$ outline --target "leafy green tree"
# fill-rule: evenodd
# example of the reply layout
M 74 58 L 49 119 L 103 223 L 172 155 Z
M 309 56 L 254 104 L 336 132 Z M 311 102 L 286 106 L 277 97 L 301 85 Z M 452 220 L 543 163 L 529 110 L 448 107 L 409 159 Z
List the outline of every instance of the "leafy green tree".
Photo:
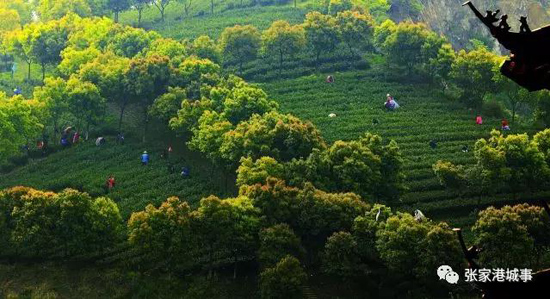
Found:
M 261 265 L 265 268 L 274 266 L 283 258 L 288 255 L 298 258 L 302 257 L 305 253 L 305 250 L 301 244 L 300 238 L 295 235 L 293 230 L 286 224 L 278 224 L 261 230 L 259 236 L 260 246 L 258 252 L 258 259 Z
M 69 47 L 79 50 L 84 50 L 89 47 L 94 47 L 99 50 L 104 51 L 111 42 L 114 36 L 118 35 L 125 29 L 122 25 L 114 23 L 113 19 L 105 18 L 84 18 L 76 20 L 73 25 L 74 27 L 69 37 Z
M 363 215 L 369 207 L 360 197 L 352 193 L 329 193 L 316 189 L 310 184 L 305 184 L 303 188 L 288 187 L 283 180 L 271 178 L 263 185 L 257 184 L 240 188 L 240 194 L 251 198 L 255 206 L 259 208 L 265 216 L 268 224 L 286 223 L 292 227 L 296 233 L 306 240 L 304 244 L 312 246 L 324 244 L 326 238 L 336 231 L 350 230 L 354 219 L 359 215 Z
M 298 25 L 292 26 L 286 21 L 280 20 L 272 23 L 270 27 L 263 32 L 262 37 L 262 49 L 264 53 L 275 55 L 279 56 L 279 73 L 281 73 L 283 66 L 285 56 L 290 55 L 294 55 L 304 48 L 305 44 L 305 34 L 303 28 Z
M 0 93 L 0 162 L 4 162 L 10 157 L 18 153 L 21 146 L 27 144 L 29 139 L 37 135 L 42 131 L 43 127 L 38 118 L 39 112 L 41 108 L 40 104 L 34 101 L 24 101 L 20 96 L 9 99 L 5 99 L 5 94 Z
M 396 30 L 397 26 L 397 24 L 390 19 L 388 19 L 383 22 L 375 27 L 374 29 L 374 33 L 373 37 L 374 41 L 374 45 L 379 49 L 383 49 L 385 43 L 387 38 L 393 34 Z
M 94 47 L 89 47 L 82 50 L 77 49 L 71 46 L 64 49 L 61 53 L 61 61 L 57 67 L 58 71 L 64 76 L 62 77 L 68 78 L 72 74 L 78 73 L 81 67 L 92 61 L 96 58 L 101 54 L 100 50 Z
M 59 214 L 55 221 L 55 225 L 57 228 L 55 232 L 56 238 L 63 249 L 65 257 L 77 253 L 84 253 L 87 249 L 102 250 L 111 245 L 116 241 L 121 230 L 121 225 L 122 219 L 115 203 L 106 198 L 93 199 L 86 193 L 82 193 L 75 190 L 67 189 L 55 196 L 55 206 L 59 206 Z
M 434 32 L 430 31 L 426 25 L 421 23 L 408 22 L 399 23 L 391 33 L 385 40 L 382 48 L 387 57 L 388 63 L 392 64 L 398 67 L 403 67 L 407 70 L 407 74 L 411 75 L 415 68 L 419 67 L 423 63 L 427 62 L 426 55 L 426 48 L 433 48 L 438 49 L 437 43 L 434 47 L 434 42 L 441 42 L 440 40 Z
M 312 182 L 320 189 L 336 192 L 354 192 L 366 198 L 371 197 L 386 200 L 393 200 L 397 198 L 403 189 L 404 177 L 402 171 L 403 161 L 397 144 L 392 140 L 388 145 L 383 145 L 381 137 L 376 135 L 367 134 L 358 140 L 346 142 L 342 141 L 336 141 L 326 150 L 322 151 L 316 150 L 305 161 L 296 160 L 291 163 L 290 167 L 296 170 L 297 176 L 301 176 L 304 180 Z
M 243 186 L 248 185 L 261 184 L 265 183 L 268 177 L 280 178 L 284 178 L 284 165 L 280 163 L 272 157 L 262 157 L 254 161 L 250 158 L 243 158 L 240 160 L 240 164 L 237 170 L 237 186 Z
M 183 201 L 176 197 L 170 197 L 157 208 L 150 204 L 142 211 L 132 213 L 128 223 L 128 241 L 133 250 L 145 255 L 146 259 L 152 261 L 165 260 L 168 266 L 174 268 L 184 268 L 190 265 L 191 252 L 194 247 L 190 224 L 191 220 L 190 218 L 191 210 L 187 202 Z
M 35 7 L 34 3 L 28 1 L 20 0 L 11 0 L 7 1 L 0 2 L 0 10 L 4 13 L 2 18 L 0 19 L 7 23 L 3 24 L 11 24 L 6 27 L 4 25 L 0 25 L 0 31 L 5 30 L 10 30 L 17 29 L 9 27 L 14 24 L 13 21 L 18 20 L 18 27 L 32 22 L 32 14 Z
M 257 215 L 257 210 L 249 199 L 244 197 L 222 200 L 214 196 L 201 199 L 199 208 L 191 214 L 191 228 L 196 235 L 198 248 L 202 248 L 204 250 L 210 274 L 213 269 L 215 259 L 231 258 L 235 267 L 234 277 L 237 273 L 237 264 L 240 257 L 255 252 L 257 245 L 257 236 L 259 229 L 259 219 Z
M 147 32 L 142 29 L 133 29 L 127 28 L 127 29 L 113 36 L 110 42 L 109 49 L 113 51 L 117 55 L 126 57 L 131 58 L 144 51 L 149 47 L 154 40 L 160 37 L 157 33 L 153 32 Z
M 139 99 L 139 103 L 143 110 L 144 120 L 144 131 L 143 140 L 145 140 L 145 134 L 147 133 L 149 120 L 149 110 L 155 99 L 166 92 L 173 73 L 168 57 L 153 55 L 145 58 L 137 58 L 130 61 L 129 69 L 126 72 L 125 78 L 126 78 L 125 84 L 130 96 L 136 99 Z
M 549 164 L 550 166 L 550 129 L 546 129 L 537 133 L 533 138 L 534 143 L 538 149 L 543 155 L 548 166 Z
M 533 101 L 533 97 L 528 90 L 527 90 L 501 74 L 499 70 L 495 70 L 493 80 L 497 85 L 496 89 L 502 92 L 506 97 L 508 101 L 508 105 L 512 112 L 512 122 L 514 122 L 517 110 L 523 104 L 529 103 Z
M 21 22 L 20 17 L 17 11 L 16 10 L 4 8 L 0 7 L 0 33 L 2 33 L 6 31 L 11 31 L 16 29 L 20 27 Z
M 59 19 L 66 15 L 70 13 L 74 13 L 82 17 L 86 17 L 91 16 L 92 12 L 90 6 L 86 0 L 39 0 L 38 11 L 42 20 L 50 20 Z
M 107 6 L 114 14 L 114 20 L 117 24 L 118 22 L 119 13 L 130 8 L 131 4 L 131 0 L 108 0 L 107 5 Z
M 192 46 L 193 53 L 200 58 L 208 59 L 215 63 L 220 63 L 221 59 L 221 54 L 214 40 L 213 40 L 207 35 L 201 35 L 193 41 Z
M 284 161 L 288 161 L 294 158 L 303 158 L 310 154 L 314 148 L 325 148 L 325 143 L 317 129 L 310 123 L 304 123 L 297 118 L 291 115 L 283 115 L 273 111 L 262 115 L 254 114 L 249 120 L 241 122 L 229 133 L 223 135 L 223 143 L 219 149 L 222 158 L 228 162 L 231 166 L 236 168 L 236 164 L 240 161 L 241 157 L 251 157 L 255 159 L 264 156 L 270 156 L 276 159 L 280 159 Z
M 420 221 L 415 220 L 412 215 L 405 213 L 400 213 L 387 219 L 384 228 L 378 230 L 377 235 L 376 246 L 381 258 L 390 270 L 398 272 L 408 276 L 413 276 L 419 279 L 424 279 L 440 265 L 449 265 L 453 268 L 460 268 L 462 259 L 459 245 L 455 235 L 448 225 L 444 223 L 434 223 L 427 219 Z
M 466 103 L 472 107 L 480 107 L 483 99 L 486 94 L 495 90 L 495 85 L 493 79 L 495 72 L 495 68 L 499 62 L 499 57 L 484 48 L 480 48 L 469 52 L 461 50 L 453 63 L 451 69 L 451 77 L 454 83 L 463 90 L 462 98 Z
M 15 204 L 12 213 L 13 229 L 11 233 L 13 242 L 24 252 L 40 256 L 48 256 L 57 253 L 53 250 L 61 249 L 64 256 L 100 251 L 113 246 L 118 240 L 121 230 L 121 216 L 115 203 L 106 198 L 93 199 L 87 194 L 69 188 L 60 193 L 46 192 L 31 189 L 27 189 L 25 195 L 19 194 L 15 200 L 20 202 Z
M 450 43 L 444 43 L 439 49 L 434 57 L 430 57 L 427 65 L 428 71 L 431 75 L 433 80 L 445 89 L 447 88 L 450 81 L 451 72 L 452 66 L 456 58 L 456 54 Z
M 243 121 L 248 120 L 253 115 L 261 115 L 270 111 L 274 111 L 278 108 L 278 104 L 275 102 L 267 99 L 267 94 L 262 89 L 244 84 L 243 84 L 232 89 L 223 102 L 223 110 L 222 117 L 228 119 L 232 124 L 236 125 Z
M 68 30 L 59 22 L 48 22 L 48 23 L 36 26 L 32 34 L 31 41 L 31 52 L 36 62 L 40 63 L 42 70 L 42 80 L 45 80 L 46 65 L 55 65 L 61 61 L 60 53 L 65 47 L 68 40 Z
M 164 94 L 155 100 L 152 106 L 149 111 L 151 115 L 156 117 L 167 123 L 169 123 L 172 117 L 176 116 L 179 110 L 182 106 L 182 102 L 186 100 L 186 94 L 185 90 L 178 87 L 173 88 L 169 86 L 168 92 Z
M 198 123 L 196 127 L 193 131 L 193 136 L 188 144 L 190 149 L 199 151 L 205 154 L 207 158 L 208 158 L 217 164 L 226 165 L 219 151 L 220 148 L 223 144 L 225 134 L 233 129 L 233 125 L 228 121 L 220 117 L 219 113 L 214 111 L 206 110 L 198 120 Z
M 207 136 L 198 133 L 200 123 L 204 126 L 214 125 L 214 123 L 209 121 L 207 124 L 205 118 L 200 122 L 202 116 L 205 111 L 210 111 L 212 108 L 212 102 L 209 100 L 191 100 L 183 99 L 180 106 L 175 115 L 169 119 L 169 124 L 170 128 L 180 134 L 184 135 L 194 130 L 195 128 L 196 136 L 199 139 Z M 180 101 L 177 96 L 167 95 L 169 96 L 162 101 L 169 101 L 170 103 L 174 103 L 174 101 Z M 193 146 L 198 146 L 199 142 L 195 139 L 196 144 Z M 232 125 L 228 122 L 227 123 L 230 127 Z M 172 107 L 171 105 L 165 107 Z M 153 109 L 159 109 L 154 107 L 153 107 Z M 204 131 L 200 133 L 207 133 Z
M 339 40 L 338 28 L 337 23 L 335 18 L 329 15 L 324 15 L 318 12 L 309 12 L 306 16 L 303 27 L 305 31 L 307 43 L 311 48 L 315 55 L 317 66 L 319 63 L 319 58 L 322 52 L 328 53 L 334 50 Z
M 193 2 L 192 0 L 176 0 L 181 3 L 182 3 L 183 7 L 183 12 L 186 17 L 189 17 L 189 13 L 190 14 Z
M 69 109 L 76 119 L 78 128 L 85 128 L 86 136 L 88 136 L 90 128 L 93 125 L 99 124 L 99 121 L 106 115 L 106 100 L 102 97 L 98 88 L 93 83 L 82 81 L 75 77 L 73 77 L 67 81 L 67 100 Z
M 137 99 L 136 97 L 131 97 L 129 87 L 133 86 L 128 83 L 127 73 L 130 68 L 130 60 L 124 57 L 117 56 L 111 52 L 105 52 L 81 67 L 79 74 L 80 78 L 85 81 L 91 82 L 98 87 L 103 98 L 107 99 L 116 103 L 120 110 L 119 116 L 118 129 L 120 131 L 122 126 L 123 118 L 125 110 L 128 104 Z
M 358 271 L 360 261 L 358 253 L 358 245 L 353 236 L 348 232 L 337 232 L 328 238 L 324 248 L 323 259 L 323 265 L 324 271 L 331 275 L 332 275 L 342 278 L 346 278 L 356 276 Z
M 346 44 L 350 52 L 351 56 L 355 56 L 354 48 L 360 47 L 364 48 L 371 45 L 375 24 L 373 19 L 368 13 L 364 14 L 354 11 L 344 11 L 342 12 L 337 12 L 336 19 L 342 41 Z
M 203 97 L 211 97 L 210 93 L 212 88 L 220 84 L 221 70 L 220 66 L 207 59 L 199 59 L 195 57 L 190 57 L 182 61 L 178 67 L 173 69 L 174 73 L 170 82 L 171 85 L 186 89 L 188 98 L 191 100 L 202 100 Z
M 138 12 L 138 19 L 137 26 L 139 27 L 141 24 L 143 10 L 149 5 L 151 4 L 153 0 L 131 0 L 132 2 L 131 1 L 132 4 Z
M 514 212 L 508 207 L 501 209 L 497 209 L 493 207 L 489 208 L 479 213 L 478 219 L 472 230 L 476 238 L 476 242 L 483 250 L 480 255 L 480 263 L 485 267 L 494 267 L 525 268 L 530 266 L 531 255 L 527 253 L 533 252 L 534 248 L 534 240 L 530 236 L 527 228 L 524 224 L 519 214 Z
M 86 0 L 90 8 L 92 17 L 93 16 L 104 16 L 108 14 L 109 14 L 109 10 L 110 10 L 108 6 L 110 4 L 107 2 L 111 0 Z
M 261 36 L 257 28 L 251 25 L 247 25 L 243 26 L 239 25 L 225 28 L 220 37 L 219 44 L 224 56 L 224 61 L 237 61 L 239 68 L 239 72 L 242 73 L 242 67 L 244 62 L 252 60 L 256 57 L 260 48 Z
M 494 192 L 505 188 L 512 192 L 514 199 L 517 193 L 527 191 L 532 192 L 539 189 L 546 184 L 549 174 L 549 168 L 545 161 L 545 156 L 540 151 L 535 142 L 531 142 L 526 134 L 504 136 L 500 131 L 492 130 L 489 140 L 481 139 L 476 142 L 475 149 L 475 155 L 477 162 L 476 166 L 478 170 L 475 174 L 475 178 L 483 184 L 490 191 Z
M 387 219 L 394 215 L 389 207 L 379 204 L 374 204 L 372 208 L 366 211 L 364 215 L 361 215 L 354 219 L 352 231 L 357 244 L 357 251 L 362 260 L 370 263 L 378 262 L 379 258 L 378 252 L 376 246 L 377 235 L 378 231 L 385 228 L 385 224 Z
M 8 51 L 17 57 L 26 62 L 28 67 L 27 74 L 27 79 L 30 80 L 31 78 L 31 65 L 36 60 L 32 52 L 32 36 L 35 26 L 30 23 L 20 30 L 16 30 L 9 32 L 4 35 L 4 42 Z
M 151 42 L 149 48 L 144 50 L 146 56 L 156 55 L 165 56 L 169 57 L 173 62 L 177 64 L 179 62 L 183 61 L 183 60 L 187 54 L 187 50 L 184 44 L 172 39 L 165 38 L 161 38 L 153 37 Z
M 0 253 L 6 254 L 10 252 L 15 246 L 11 240 L 11 234 L 13 229 L 15 225 L 12 213 L 15 207 L 20 207 L 23 202 L 21 198 L 27 194 L 32 189 L 27 187 L 18 186 L 3 190 L 0 190 Z
M 160 14 L 161 14 L 161 21 L 164 22 L 165 20 L 165 10 L 167 7 L 171 2 L 171 0 L 152 0 L 153 5 L 158 9 Z
M 60 132 L 61 119 L 66 115 L 70 113 L 69 108 L 67 88 L 67 82 L 61 78 L 46 78 L 44 81 L 44 85 L 40 87 L 36 87 L 33 94 L 35 100 L 43 104 L 46 108 L 47 114 L 47 118 L 43 120 L 45 124 L 51 125 L 53 129 L 53 134 L 54 140 L 57 140 L 57 133 Z
M 328 8 L 328 13 L 331 15 L 335 15 L 342 12 L 347 11 L 351 11 L 352 7 L 353 9 L 353 4 L 351 0 L 330 0 Z
M 530 237 L 534 239 L 535 253 L 535 260 L 531 262 L 538 268 L 541 266 L 541 258 L 543 254 L 547 253 L 550 246 L 550 226 L 549 215 L 544 209 L 544 208 L 524 203 L 525 204 L 519 204 L 511 207 L 504 207 L 503 210 L 509 209 L 520 216 L 521 220 L 526 227 Z
M 287 256 L 279 261 L 273 268 L 269 268 L 263 271 L 260 276 L 260 288 L 261 298 L 267 299 L 284 298 L 302 298 L 301 286 L 305 283 L 307 276 L 300 264 L 300 263 L 295 257 Z
M 550 122 L 550 92 L 545 90 L 530 94 L 534 97 L 535 106 L 534 117 L 537 122 L 543 126 L 547 126 Z
M 55 205 L 57 194 L 50 192 L 45 192 L 33 190 L 24 196 L 24 203 L 20 208 L 12 210 L 12 215 L 14 224 L 14 228 L 11 234 L 12 242 L 22 250 L 33 253 L 37 256 L 45 255 L 48 248 L 60 245 L 55 235 L 56 221 L 59 214 L 59 206 Z
M 468 181 L 464 167 L 460 165 L 455 165 L 450 162 L 440 160 L 435 163 L 432 168 L 441 185 L 454 190 L 462 190 L 467 187 Z

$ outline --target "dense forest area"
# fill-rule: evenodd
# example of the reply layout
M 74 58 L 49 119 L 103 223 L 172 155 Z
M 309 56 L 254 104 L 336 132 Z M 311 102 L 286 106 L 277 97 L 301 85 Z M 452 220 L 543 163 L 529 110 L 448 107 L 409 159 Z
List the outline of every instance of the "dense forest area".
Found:
M 527 273 L 547 269 L 550 263 L 550 218 L 541 204 L 550 194 L 550 91 L 527 92 L 498 71 L 507 54 L 459 1 L 417 0 L 308 1 L 262 0 L 2 0 L 0 8 L 0 189 L 0 297 L 43 298 L 147 297 L 158 298 L 478 298 L 482 292 L 463 275 L 473 266 L 467 264 L 455 228 L 462 228 L 467 242 L 484 249 L 477 253 L 480 266 L 489 269 L 507 268 Z M 478 1 L 488 9 L 499 8 L 510 15 L 511 30 L 520 30 L 516 19 L 525 14 L 534 28 L 548 22 L 546 1 Z M 451 266 L 461 278 L 456 285 L 437 276 L 441 265 Z

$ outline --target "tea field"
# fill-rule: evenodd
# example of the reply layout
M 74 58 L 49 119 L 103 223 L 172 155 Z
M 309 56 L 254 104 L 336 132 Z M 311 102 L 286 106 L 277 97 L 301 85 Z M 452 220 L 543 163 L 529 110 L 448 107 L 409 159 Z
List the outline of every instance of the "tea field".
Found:
M 432 165 L 439 159 L 448 160 L 454 163 L 469 165 L 475 163 L 472 151 L 476 140 L 483 137 L 488 137 L 491 130 L 500 127 L 500 119 L 485 117 L 483 125 L 475 125 L 475 112 L 443 96 L 441 91 L 435 90 L 428 85 L 398 82 L 394 82 L 386 77 L 382 69 L 375 68 L 371 70 L 337 73 L 333 73 L 336 82 L 332 84 L 325 83 L 326 74 L 308 76 L 295 79 L 260 84 L 272 98 L 279 102 L 282 111 L 294 114 L 303 119 L 312 121 L 321 131 L 324 137 L 329 141 L 354 139 L 368 132 L 379 134 L 387 141 L 391 139 L 397 141 L 404 157 L 407 191 L 396 205 L 401 209 L 411 212 L 416 209 L 420 209 L 429 217 L 448 221 L 455 225 L 472 224 L 475 219 L 473 211 L 489 204 L 502 204 L 509 201 L 510 196 L 506 194 L 480 197 L 472 192 L 462 197 L 441 187 L 432 170 Z M 382 108 L 387 92 L 392 94 L 401 107 L 392 113 Z M 512 127 L 514 133 L 522 133 L 526 130 L 518 125 Z M 437 141 L 437 148 L 433 149 L 428 145 L 431 140 Z M 468 145 L 469 152 L 461 151 L 464 145 Z M 330 113 L 335 113 L 337 117 L 329 118 Z M 549 194 L 542 193 L 535 197 L 542 197 Z
M 177 2 L 172 2 L 166 9 L 166 14 L 164 23 L 160 19 L 160 14 L 156 7 L 152 6 L 144 9 L 140 26 L 146 29 L 152 29 L 164 36 L 176 39 L 192 39 L 202 35 L 208 35 L 213 38 L 217 38 L 226 27 L 230 27 L 237 24 L 244 25 L 251 24 L 263 30 L 269 27 L 273 21 L 280 20 L 287 20 L 290 24 L 300 23 L 302 22 L 308 10 L 299 7 L 297 8 L 288 5 L 280 6 L 257 6 L 238 8 L 233 8 L 233 5 L 223 3 L 215 5 L 214 14 L 210 14 L 210 1 L 197 1 L 194 5 L 189 16 L 185 16 L 184 12 L 183 5 Z M 130 10 L 120 14 L 120 23 L 137 26 L 138 12 L 135 10 Z
M 199 154 L 188 150 L 183 139 L 175 136 L 162 124 L 154 124 L 148 132 L 146 142 L 142 143 L 139 118 L 130 108 L 126 124 L 127 132 L 125 145 L 116 144 L 113 132 L 94 133 L 94 138 L 67 149 L 60 149 L 42 159 L 38 153 L 33 154 L 34 158 L 28 160 L 26 164 L 8 172 L 0 173 L 0 189 L 18 185 L 23 185 L 46 190 L 59 191 L 65 188 L 73 188 L 87 192 L 94 196 L 101 196 L 106 194 L 104 187 L 108 175 L 115 175 L 116 185 L 113 191 L 107 195 L 118 203 L 123 218 L 128 218 L 133 211 L 142 210 L 149 202 L 158 205 L 170 196 L 177 196 L 188 201 L 192 205 L 197 204 L 199 200 L 212 194 L 225 198 L 236 193 L 234 185 L 229 182 L 233 177 L 218 169 Z M 150 165 L 142 166 L 140 160 L 141 154 L 146 150 L 150 155 Z M 106 136 L 107 143 L 100 147 L 95 146 L 95 136 Z M 168 160 L 160 157 L 170 144 L 174 149 Z M 183 166 L 190 168 L 190 176 L 184 179 L 180 174 Z

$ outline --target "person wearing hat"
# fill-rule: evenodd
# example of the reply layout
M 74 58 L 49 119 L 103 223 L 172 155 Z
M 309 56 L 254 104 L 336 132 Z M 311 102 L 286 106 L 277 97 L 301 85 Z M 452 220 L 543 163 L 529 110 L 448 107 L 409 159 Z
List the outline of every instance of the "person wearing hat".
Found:
M 146 166 L 148 164 L 149 160 L 149 153 L 148 155 L 147 151 L 144 151 L 142 155 L 141 156 L 141 161 L 143 166 Z

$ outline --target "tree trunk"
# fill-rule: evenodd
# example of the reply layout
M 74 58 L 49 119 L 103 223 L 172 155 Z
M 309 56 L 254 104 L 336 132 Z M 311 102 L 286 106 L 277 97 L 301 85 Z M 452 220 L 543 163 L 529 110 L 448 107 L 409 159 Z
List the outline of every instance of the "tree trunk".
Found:
M 241 76 L 243 72 L 242 68 L 243 70 L 243 62 L 242 60 L 243 59 L 239 60 L 239 73 Z
M 297 0 L 294 0 L 294 8 L 298 7 L 297 6 Z
M 319 63 L 320 51 L 317 51 L 316 56 L 316 68 L 318 71 Z
M 114 14 L 114 19 L 115 23 L 118 23 L 119 19 L 119 11 L 115 11 Z
M 283 53 L 284 52 L 280 51 L 279 56 L 279 76 L 281 76 L 283 65 Z
M 119 133 L 121 132 L 121 128 L 123 119 L 124 111 L 125 111 L 126 103 L 122 103 L 124 104 L 122 105 L 120 111 L 119 120 L 118 129 Z
M 207 279 L 210 280 L 212 278 L 213 260 L 213 250 L 211 245 L 209 248 L 209 254 L 208 271 L 208 275 Z
M 160 10 L 161 14 L 161 21 L 164 22 L 165 20 L 165 15 L 164 8 L 163 8 Z
M 28 80 L 31 80 L 31 62 L 29 61 L 27 61 L 28 65 L 28 77 L 27 75 Z
M 348 43 L 348 47 L 350 52 L 350 56 L 351 58 L 355 57 L 355 54 L 351 45 L 351 44 Z
M 517 104 L 514 104 L 512 107 L 512 121 L 510 122 L 514 123 L 515 119 L 516 109 Z
M 57 125 L 58 127 L 57 122 L 57 118 L 54 118 L 53 138 L 54 142 L 55 145 L 55 140 L 57 140 L 57 130 L 58 132 Z
M 214 2 L 215 1 L 211 0 L 211 14 L 214 14 Z
M 88 121 L 87 124 L 86 130 L 86 134 L 84 135 L 89 136 L 90 126 L 90 121 Z
M 144 129 L 142 141 L 144 144 L 146 141 L 146 137 L 148 130 L 149 119 L 148 114 L 147 108 L 145 108 L 145 116 Z
M 235 252 L 234 260 L 234 264 L 233 279 L 235 280 L 237 277 L 237 270 L 238 260 L 237 255 Z
M 42 81 L 46 80 L 45 79 L 45 64 L 43 63 L 41 64 L 42 72 Z
M 138 22 L 137 26 L 139 27 L 141 23 L 142 15 L 142 10 L 144 9 L 138 9 Z

